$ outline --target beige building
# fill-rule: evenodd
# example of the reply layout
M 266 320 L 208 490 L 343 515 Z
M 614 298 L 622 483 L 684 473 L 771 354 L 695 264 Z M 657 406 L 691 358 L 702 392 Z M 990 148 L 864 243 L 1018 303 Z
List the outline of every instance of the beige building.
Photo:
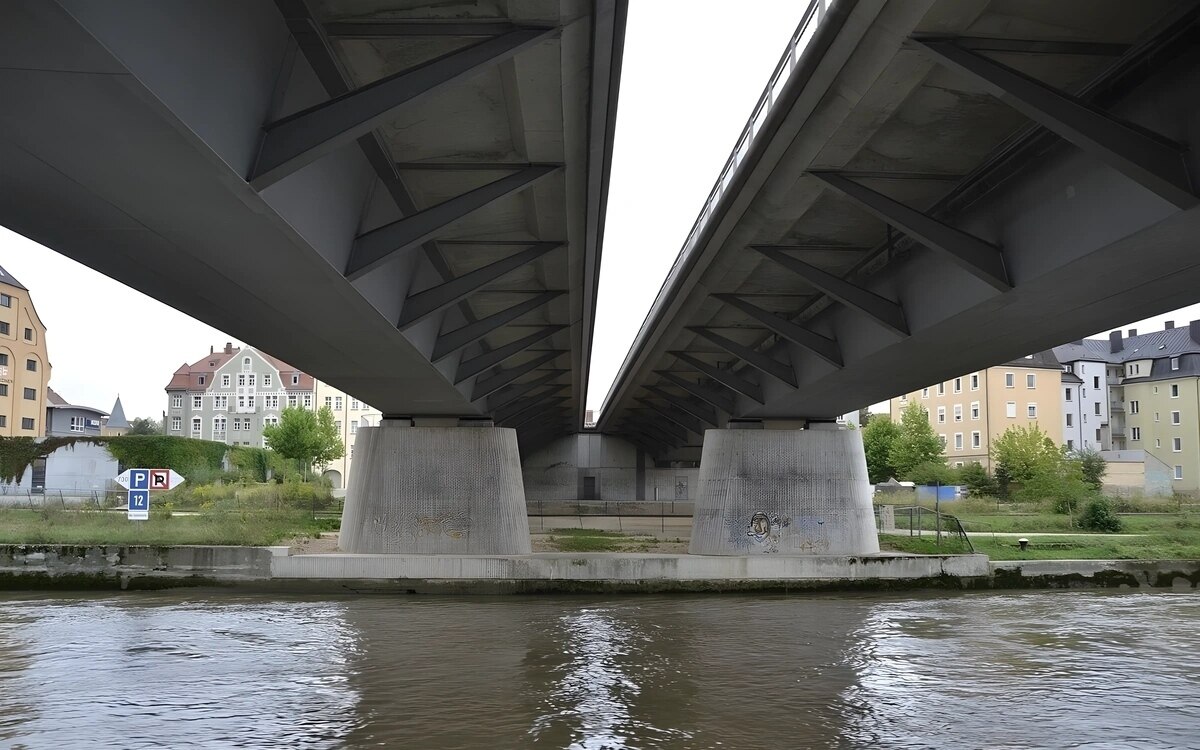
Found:
M 891 399 L 890 412 L 892 420 L 898 423 L 904 409 L 913 402 L 926 408 L 933 431 L 942 438 L 946 460 L 953 467 L 976 462 L 990 469 L 990 442 L 1014 426 L 1028 427 L 1036 425 L 1060 445 L 1063 441 L 1062 393 L 1064 372 L 1052 352 L 1044 352 L 958 377 Z
M 353 462 L 355 438 L 360 427 L 378 426 L 382 415 L 380 411 L 319 380 L 316 383 L 316 408 L 328 407 L 332 411 L 334 419 L 345 448 L 344 457 L 330 463 L 325 469 L 324 476 L 329 479 L 334 489 L 342 489 L 347 486 Z
M 46 435 L 47 394 L 51 373 L 45 338 L 46 329 L 37 314 L 27 289 L 4 269 L 0 267 L 0 436 L 37 437 Z

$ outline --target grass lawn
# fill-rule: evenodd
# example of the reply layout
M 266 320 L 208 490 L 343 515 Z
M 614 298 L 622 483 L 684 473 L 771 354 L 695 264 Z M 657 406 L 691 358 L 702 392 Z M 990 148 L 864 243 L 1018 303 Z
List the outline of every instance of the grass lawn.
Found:
M 547 530 L 546 543 L 556 551 L 567 552 L 649 552 L 658 541 L 651 536 L 628 535 L 620 532 L 589 529 L 567 528 L 558 528 Z
M 311 514 L 294 511 L 217 512 L 183 516 L 152 513 L 149 521 L 129 521 L 124 512 L 100 511 L 0 509 L 0 544 L 97 544 L 120 545 L 238 545 L 255 546 L 270 545 L 301 536 L 316 536 L 319 532 L 338 528 L 338 519 L 313 519 Z

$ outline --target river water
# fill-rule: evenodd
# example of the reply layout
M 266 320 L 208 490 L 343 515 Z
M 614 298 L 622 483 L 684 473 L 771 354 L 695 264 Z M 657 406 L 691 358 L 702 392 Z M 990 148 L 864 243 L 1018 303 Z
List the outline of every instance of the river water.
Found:
M 1015 594 L 571 598 L 286 598 L 184 594 L 66 597 L 0 596 L 0 748 L 576 748 L 590 750 L 665 748 L 1200 748 L 1200 596 L 1183 593 L 1042 592 Z

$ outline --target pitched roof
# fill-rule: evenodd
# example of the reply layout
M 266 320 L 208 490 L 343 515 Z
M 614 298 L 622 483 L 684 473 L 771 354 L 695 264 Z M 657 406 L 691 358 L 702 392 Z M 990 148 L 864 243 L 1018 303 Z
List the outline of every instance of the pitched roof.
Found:
M 64 406 L 69 403 L 59 395 L 53 388 L 47 387 L 47 401 L 49 406 Z
M 1061 370 L 1062 364 L 1051 349 L 1037 353 L 1007 361 L 996 366 L 1003 367 L 1005 366 L 1016 367 L 1051 369 Z
M 28 289 L 12 276 L 7 270 L 0 266 L 0 283 L 15 287 L 22 290 L 28 291 Z
M 69 403 L 51 388 L 47 387 L 47 408 L 60 409 L 74 409 L 91 412 L 101 416 L 107 416 L 108 412 L 92 407 Z
M 165 388 L 168 391 L 178 390 L 205 391 L 214 385 L 213 374 L 244 350 L 227 345 L 222 352 L 214 352 L 192 364 L 185 363 L 178 368 Z M 254 351 L 279 372 L 285 391 L 312 391 L 315 387 L 315 378 L 273 356 L 259 350 L 247 347 L 246 351 Z M 299 383 L 292 384 L 291 374 L 299 374 Z M 199 382 L 199 376 L 205 376 L 204 384 Z
M 118 395 L 115 402 L 107 423 L 107 427 L 111 429 L 128 429 L 130 426 L 124 414 L 123 407 L 119 395 Z
M 1110 339 L 1085 339 L 1054 347 L 1054 352 L 1062 362 L 1081 361 L 1096 361 L 1116 364 L 1133 360 L 1166 357 L 1174 357 L 1184 354 L 1200 354 L 1200 343 L 1193 338 L 1190 326 L 1180 326 L 1133 336 L 1123 336 L 1120 340 L 1120 350 L 1112 353 Z

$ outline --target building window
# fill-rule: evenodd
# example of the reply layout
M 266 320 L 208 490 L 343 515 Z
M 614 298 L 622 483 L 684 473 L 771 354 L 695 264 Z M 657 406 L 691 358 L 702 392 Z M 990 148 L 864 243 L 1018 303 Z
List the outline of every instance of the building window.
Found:
M 171 431 L 176 432 L 181 431 L 181 417 L 177 416 L 173 416 L 171 419 Z
M 1131 427 L 1131 440 L 1135 441 L 1139 441 L 1141 438 L 1140 431 L 1140 427 Z
M 235 431 L 240 431 L 242 428 L 242 422 L 241 418 L 235 417 L 232 424 L 232 429 Z
M 948 442 L 946 434 L 940 434 L 938 435 L 942 450 L 945 450 L 947 446 Z
M 1160 413 L 1155 411 L 1154 416 L 1154 422 L 1157 422 L 1156 423 L 1160 421 Z
M 1067 446 L 1068 451 L 1070 451 L 1074 450 L 1074 441 L 1070 439 L 1068 439 L 1066 443 L 1066 448 Z
M 278 425 L 279 421 L 278 417 L 269 416 L 264 418 L 263 422 L 264 426 L 271 425 Z
M 1178 384 L 1170 384 L 1170 398 L 1179 398 L 1179 388 Z
M 332 409 L 333 400 L 331 396 L 326 396 L 324 399 L 324 405 L 326 409 Z
M 10 333 L 10 324 L 6 322 L 0 322 L 0 335 L 8 336 Z
M 292 384 L 294 385 L 298 385 L 299 383 L 300 377 L 298 373 L 294 373 L 292 376 Z
M 9 394 L 9 388 L 8 384 L 0 384 L 0 396 L 7 397 Z
M 255 403 L 256 397 L 252 394 L 246 396 L 247 408 L 251 409 L 255 409 Z
M 1101 442 L 1101 431 L 1098 427 L 1095 432 L 1095 439 L 1098 443 Z
M 23 398 L 26 400 L 36 400 L 37 396 L 36 393 L 36 389 L 27 387 L 23 389 Z
M 961 451 L 963 448 L 963 433 L 954 433 L 954 449 L 957 451 Z
M 979 389 L 979 373 L 974 373 L 970 375 L 970 390 L 975 391 Z
M 206 377 L 204 375 L 200 375 L 199 377 L 198 375 L 198 385 L 204 385 L 206 381 Z
M 961 404 L 955 404 L 953 407 L 953 416 L 955 422 L 963 422 L 963 410 Z
M 84 417 L 72 416 L 69 423 L 69 431 L 74 432 L 84 432 Z
M 958 377 L 953 380 L 953 393 L 962 393 L 962 377 Z
M 263 374 L 263 387 L 268 388 L 272 386 L 272 374 Z
M 1066 388 L 1064 392 L 1065 396 L 1065 401 L 1070 402 L 1072 401 L 1072 392 L 1070 388 Z
M 231 381 L 231 376 L 228 374 L 223 374 L 221 380 L 221 385 L 224 389 L 230 387 Z
M 199 436 L 201 433 L 201 427 L 202 421 L 200 417 L 195 417 L 192 419 L 191 432 L 193 436 Z
M 356 399 L 351 399 L 350 410 L 359 410 L 360 406 L 360 402 Z M 906 395 L 901 395 L 902 400 L 906 400 Z
M 340 420 L 336 420 L 335 423 L 335 431 L 339 433 L 341 433 L 342 429 L 342 423 Z
M 193 395 L 192 400 L 192 409 L 202 409 L 202 396 L 198 395 Z
M 297 407 L 297 394 L 288 394 L 288 407 Z
M 971 420 L 979 420 L 980 416 L 980 402 L 972 402 L 970 406 Z
M 1174 465 L 1174 480 L 1183 480 L 1183 467 L 1180 465 Z
M 334 400 L 334 409 L 337 411 L 341 411 L 343 408 L 343 397 L 337 396 Z
M 1101 415 L 1101 406 L 1100 402 L 1095 402 L 1094 405 L 1094 411 L 1095 415 Z
M 1016 418 L 1016 402 L 1006 402 L 1006 416 L 1009 418 Z
M 213 433 L 214 439 L 223 439 L 226 430 L 227 422 L 226 417 L 222 416 L 213 417 Z
M 31 431 L 35 429 L 35 423 L 33 418 L 24 417 L 26 418 L 22 418 L 22 429 Z
M 277 410 L 279 407 L 279 395 L 264 395 L 264 409 L 271 410 Z
M 32 359 L 27 359 L 26 363 L 26 367 L 27 371 L 33 372 L 37 372 L 37 362 Z
M 313 396 L 310 394 L 304 394 L 303 399 L 303 404 L 304 408 L 308 409 L 312 408 L 313 404 Z
M 929 388 L 923 388 L 921 398 L 924 399 L 928 399 L 930 390 Z
M 1129 403 L 1129 410 L 1130 414 L 1139 414 L 1140 405 L 1138 400 L 1131 400 Z M 1097 409 L 1099 409 L 1099 405 L 1097 402 Z
M 1005 388 L 1015 388 L 1015 374 L 1010 372 L 1005 373 Z
M 971 442 L 972 448 L 977 449 L 981 448 L 981 433 L 978 431 L 974 431 L 970 434 L 972 435 Z
M 24 340 L 31 342 L 33 341 L 33 329 L 28 327 L 24 328 Z M 1177 369 L 1176 367 L 1172 369 Z
M 7 366 L 9 363 L 9 358 L 8 354 L 0 353 L 0 366 Z
M 1036 374 L 1027 374 L 1026 379 L 1027 385 L 1027 389 L 1034 389 L 1036 386 Z
M 1170 370 L 1174 371 L 1179 369 L 1179 357 L 1174 357 L 1170 359 Z
M 228 396 L 222 395 L 220 396 L 214 396 L 213 401 L 213 408 L 216 410 L 228 410 Z
M 238 387 L 242 387 L 246 385 L 246 374 L 238 374 L 237 383 Z
M 183 397 L 179 394 L 174 394 L 176 395 L 172 395 L 171 402 L 171 408 L 182 408 Z
M 349 458 L 353 460 L 355 447 L 353 444 L 350 447 Z
M 1182 452 L 1182 438 L 1178 437 L 1174 437 L 1172 440 L 1172 448 L 1173 452 Z
M 943 382 L 937 384 L 937 395 L 942 397 L 945 393 L 945 383 Z
M 11 308 L 12 304 L 12 296 L 5 294 L 0 294 L 0 306 L 8 308 Z
M 242 371 L 247 372 L 251 370 L 252 363 L 250 357 L 244 357 L 242 361 Z
M 357 421 L 351 421 L 349 425 L 349 431 L 351 435 L 356 435 L 358 427 L 359 426 Z
M 1171 411 L 1171 423 L 1174 425 L 1181 425 L 1181 411 Z
M 1094 389 L 1099 389 L 1100 387 L 1100 380 L 1099 376 L 1093 376 Z
M 937 423 L 944 424 L 946 420 L 946 411 L 944 406 L 938 406 L 937 409 Z
M 1073 427 L 1073 414 L 1069 413 L 1065 414 L 1066 420 L 1066 427 Z
M 1027 404 L 1027 417 L 1030 419 L 1037 419 L 1037 406 L 1035 403 Z
M 247 376 L 248 385 L 252 387 L 256 386 L 256 374 L 252 373 Z
M 237 408 L 240 410 L 246 408 L 246 397 L 243 395 L 237 395 Z

